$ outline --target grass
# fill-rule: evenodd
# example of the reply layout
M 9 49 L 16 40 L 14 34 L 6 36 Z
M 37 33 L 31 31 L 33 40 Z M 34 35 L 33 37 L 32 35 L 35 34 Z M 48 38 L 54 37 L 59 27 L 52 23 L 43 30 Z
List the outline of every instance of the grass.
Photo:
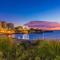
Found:
M 60 41 L 58 40 L 39 40 L 33 41 L 29 42 L 31 41 L 25 41 L 27 42 L 23 41 L 22 41 L 18 43 L 14 43 L 15 41 L 15 39 L 9 38 L 0 38 L 0 60 L 60 60 Z

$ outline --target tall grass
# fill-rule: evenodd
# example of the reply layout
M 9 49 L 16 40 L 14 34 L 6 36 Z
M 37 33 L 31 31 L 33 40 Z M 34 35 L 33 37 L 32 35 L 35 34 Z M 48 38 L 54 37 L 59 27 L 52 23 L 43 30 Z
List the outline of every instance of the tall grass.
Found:
M 33 43 L 29 43 L 29 44 L 24 42 L 20 43 L 19 42 L 19 46 L 18 43 L 16 49 L 17 56 L 17 60 L 60 60 L 60 41 L 54 41 L 50 40 L 52 41 L 44 40 L 38 40 L 36 41 L 31 42 Z
M 15 40 L 11 38 L 0 38 L 0 60 L 60 60 L 60 41 L 56 40 L 55 41 L 51 40 L 40 40 L 29 42 L 31 41 L 24 41 L 17 43 L 15 43 Z

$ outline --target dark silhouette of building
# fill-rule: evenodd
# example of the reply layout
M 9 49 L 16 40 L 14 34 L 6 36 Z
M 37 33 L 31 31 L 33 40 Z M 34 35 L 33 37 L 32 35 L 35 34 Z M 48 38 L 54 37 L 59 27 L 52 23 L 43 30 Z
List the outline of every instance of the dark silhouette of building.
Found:
M 7 23 L 7 28 L 10 29 L 14 29 L 14 24 L 12 23 Z
M 12 23 L 8 23 L 4 21 L 0 21 L 0 29 L 3 28 L 10 29 L 14 29 L 14 24 Z
M 3 28 L 7 28 L 7 23 L 5 21 L 1 21 L 0 23 L 0 27 Z

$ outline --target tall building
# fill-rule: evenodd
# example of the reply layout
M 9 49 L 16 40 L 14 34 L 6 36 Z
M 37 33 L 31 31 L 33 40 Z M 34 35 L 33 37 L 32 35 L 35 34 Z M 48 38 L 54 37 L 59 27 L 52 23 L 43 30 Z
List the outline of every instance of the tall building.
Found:
M 14 29 L 14 24 L 12 23 L 8 23 L 4 21 L 0 21 L 0 30 L 1 28 L 6 29 Z
M 1 27 L 1 21 L 0 23 L 0 29 Z
M 7 28 L 7 23 L 5 21 L 1 21 L 0 24 L 0 28 Z
M 14 29 L 14 24 L 12 23 L 7 23 L 7 28 L 10 29 Z

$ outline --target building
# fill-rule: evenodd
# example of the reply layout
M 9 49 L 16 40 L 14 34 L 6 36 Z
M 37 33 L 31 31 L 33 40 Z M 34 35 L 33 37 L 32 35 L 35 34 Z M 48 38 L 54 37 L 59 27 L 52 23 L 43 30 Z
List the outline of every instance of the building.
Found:
M 15 33 L 14 26 L 14 24 L 12 23 L 8 23 L 4 21 L 0 21 L 0 33 L 5 33 L 10 34 Z
M 14 29 L 14 24 L 12 23 L 8 23 L 4 21 L 0 21 L 0 29 L 3 29 L 1 28 L 6 29 Z
M 0 29 L 2 26 L 1 25 L 1 21 L 0 24 Z
M 7 23 L 7 28 L 10 29 L 14 29 L 14 24 L 12 23 Z
M 7 28 L 7 23 L 5 21 L 1 21 L 0 24 L 0 28 Z

